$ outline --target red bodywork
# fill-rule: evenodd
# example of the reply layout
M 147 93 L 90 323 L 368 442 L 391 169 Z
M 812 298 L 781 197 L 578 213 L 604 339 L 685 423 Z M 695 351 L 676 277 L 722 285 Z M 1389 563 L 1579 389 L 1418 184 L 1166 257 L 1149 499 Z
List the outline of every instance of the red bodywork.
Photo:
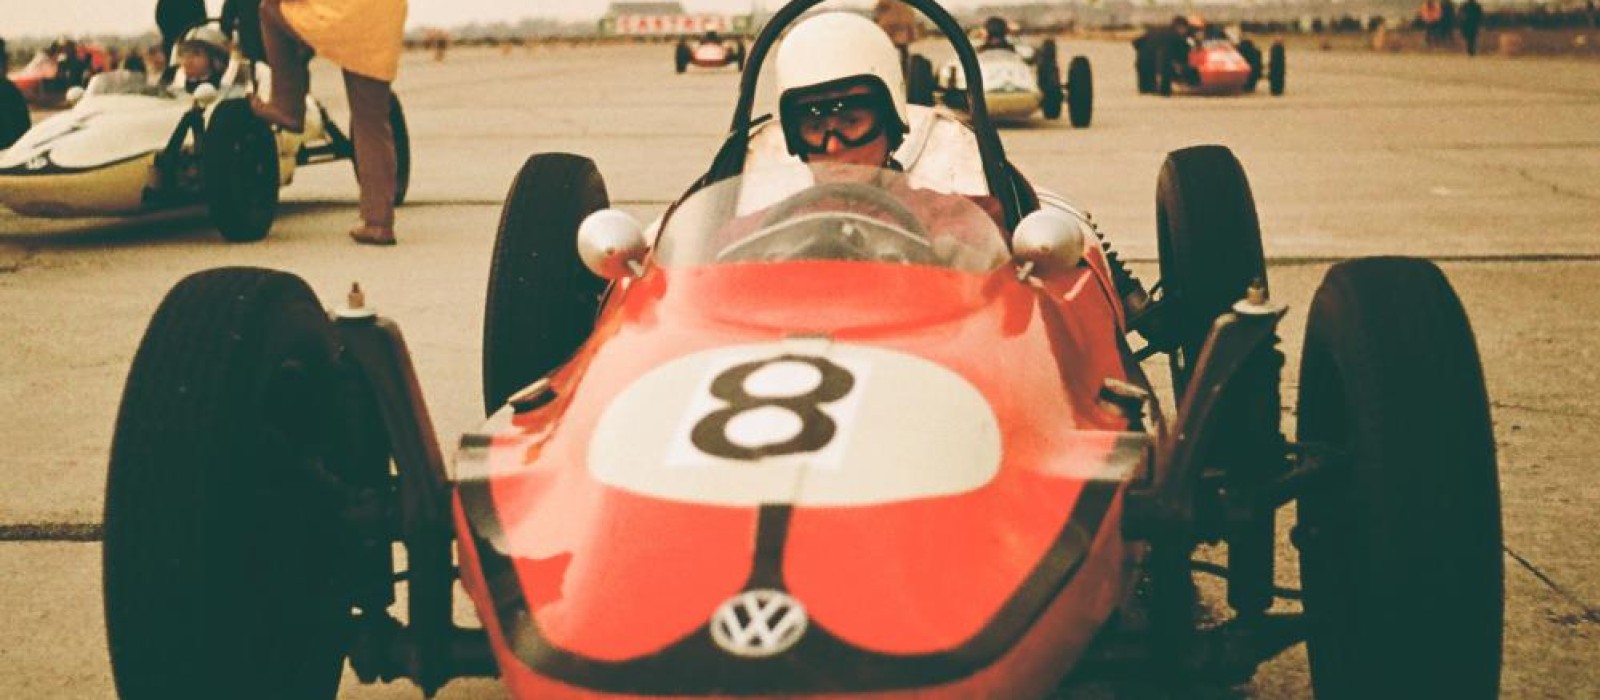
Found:
M 1095 398 L 1105 378 L 1142 381 L 1123 351 L 1121 311 L 1097 247 L 1086 246 L 1087 264 L 1036 284 L 1021 282 L 1009 264 L 983 275 L 932 267 L 841 261 L 733 264 L 679 269 L 654 268 L 613 290 L 589 343 L 552 379 L 554 401 L 522 414 L 501 411 L 480 436 L 468 437 L 457 460 L 456 525 L 462 582 L 477 606 L 509 690 L 515 698 L 696 696 L 787 697 L 1016 697 L 1045 695 L 1067 673 L 1128 591 L 1140 549 L 1124 543 L 1119 525 L 1122 493 L 1131 473 L 1142 468 L 1145 434 Z M 665 498 L 603 482 L 597 476 L 603 414 L 642 377 L 685 357 L 732 347 L 784 343 L 797 337 L 930 363 L 975 388 L 997 419 L 1001 458 L 992 479 L 959 493 L 845 505 L 770 502 L 733 504 Z M 803 602 L 811 623 L 802 642 L 783 655 L 755 661 L 718 652 L 706 630 L 718 606 L 745 589 L 779 587 Z M 651 428 L 643 422 L 622 439 L 648 443 Z M 678 421 L 666 410 L 651 423 Z
M 1203 92 L 1237 92 L 1243 90 L 1251 75 L 1251 67 L 1234 44 L 1224 40 L 1208 40 L 1191 50 L 1188 59 L 1189 66 L 1199 77 L 1199 83 L 1189 85 L 1192 89 Z
M 59 103 L 68 89 L 73 86 L 52 82 L 58 77 L 60 56 L 39 53 L 23 68 L 9 73 L 7 77 L 19 90 L 30 103 L 47 105 Z M 84 75 L 89 76 L 112 69 L 109 52 L 100 45 L 78 45 L 77 50 L 79 58 L 87 65 Z
M 719 42 L 703 42 L 693 47 L 690 56 L 690 61 L 693 65 L 705 68 L 715 68 L 734 64 L 736 60 L 735 53 L 725 45 Z

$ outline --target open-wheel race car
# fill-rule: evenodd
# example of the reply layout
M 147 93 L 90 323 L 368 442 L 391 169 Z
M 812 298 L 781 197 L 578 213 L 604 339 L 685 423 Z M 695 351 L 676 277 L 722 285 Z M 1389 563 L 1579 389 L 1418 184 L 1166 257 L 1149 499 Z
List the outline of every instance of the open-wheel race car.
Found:
M 258 90 L 265 95 L 271 69 L 233 53 L 215 80 L 190 87 L 181 67 L 164 83 L 142 73 L 120 70 L 94 75 L 86 90 L 73 90 L 73 108 L 38 122 L 0 155 L 0 204 L 22 215 L 40 218 L 121 216 L 204 204 L 220 234 L 229 241 L 255 241 L 267 236 L 276 214 L 280 188 L 290 183 L 298 166 L 353 158 L 354 144 L 313 97 L 307 96 L 306 125 L 300 134 L 270 126 L 251 111 L 247 98 Z M 391 98 L 389 121 L 396 141 L 397 201 L 403 200 L 409 180 L 410 150 L 405 119 L 397 98 Z
M 44 107 L 57 107 L 65 102 L 67 93 L 74 87 L 84 87 L 93 75 L 113 69 L 110 53 L 104 46 L 96 43 L 68 41 L 59 41 L 46 49 L 36 52 L 25 66 L 7 74 L 6 79 L 13 84 L 29 103 Z
M 157 309 L 130 370 L 113 443 L 105 510 L 104 583 L 110 658 L 123 700 L 182 697 L 333 698 L 344 659 L 361 680 L 410 678 L 429 695 L 455 676 L 499 674 L 511 697 L 1040 697 L 1079 679 L 1133 678 L 1170 686 L 1247 680 L 1261 662 L 1304 640 L 1318 697 L 1494 697 L 1499 677 L 1503 582 L 1496 466 L 1485 389 L 1470 325 L 1446 278 L 1428 261 L 1361 258 L 1332 266 L 1310 307 L 1292 441 L 1280 429 L 1282 357 L 1254 205 L 1243 169 L 1226 148 L 1206 145 L 1170 153 L 1157 182 L 1160 290 L 1147 297 L 1082 211 L 1018 178 L 988 117 L 978 59 L 951 16 L 932 0 L 907 0 L 950 36 L 967 76 L 972 119 L 953 146 L 976 153 L 974 183 L 942 180 L 951 160 L 901 159 L 902 170 L 765 160 L 752 132 L 754 89 L 767 51 L 815 0 L 782 7 L 754 42 L 729 137 L 704 178 L 649 230 L 615 209 L 592 161 L 563 153 L 531 156 L 509 191 L 490 271 L 482 355 L 486 423 L 463 438 L 447 468 L 399 329 L 354 294 L 330 316 L 300 278 L 266 269 L 218 268 L 183 279 Z M 1277 512 L 1294 503 L 1303 591 L 1280 590 L 1274 574 Z M 1230 615 L 1197 616 L 1196 570 L 1224 577 Z M 1178 400 L 1163 411 L 1139 361 L 1168 355 Z M 482 629 L 452 622 L 452 589 L 458 579 L 476 607 Z M 1201 543 L 1226 543 L 1226 565 L 1192 561 Z
M 690 66 L 702 68 L 719 68 L 731 65 L 742 71 L 745 63 L 746 47 L 742 39 L 724 40 L 716 32 L 712 31 L 705 34 L 692 44 L 687 38 L 680 38 L 674 48 L 674 66 L 677 73 L 685 73 Z
M 1038 115 L 1050 120 L 1060 119 L 1064 105 L 1071 125 L 1082 129 L 1090 125 L 1093 107 L 1093 81 L 1091 65 L 1085 56 L 1074 56 L 1069 62 L 1064 77 L 1059 63 L 1057 41 L 1045 38 L 1036 49 L 1022 45 L 985 48 L 978 53 L 990 118 L 1000 122 L 1020 122 Z M 908 61 L 908 84 L 912 103 L 924 105 L 940 104 L 963 111 L 968 109 L 965 73 L 959 61 L 949 61 L 936 72 L 926 56 L 912 55 Z
M 1134 40 L 1138 89 L 1141 94 L 1172 95 L 1175 91 L 1205 94 L 1232 94 L 1254 92 L 1263 76 L 1267 79 L 1270 95 L 1281 96 L 1286 88 L 1286 51 L 1281 41 L 1275 41 L 1270 45 L 1265 63 L 1259 47 L 1250 39 L 1234 40 L 1218 32 L 1195 27 L 1193 37 L 1184 36 L 1169 27 L 1145 32 Z

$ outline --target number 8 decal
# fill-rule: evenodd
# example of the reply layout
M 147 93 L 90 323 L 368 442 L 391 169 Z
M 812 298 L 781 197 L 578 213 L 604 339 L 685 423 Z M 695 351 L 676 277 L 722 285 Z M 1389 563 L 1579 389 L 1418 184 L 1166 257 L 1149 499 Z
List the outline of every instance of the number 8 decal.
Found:
M 838 433 L 834 419 L 822 411 L 820 407 L 847 397 L 856 384 L 855 378 L 847 369 L 820 357 L 793 355 L 784 356 L 736 365 L 719 374 L 711 383 L 710 394 L 728 405 L 707 415 L 694 425 L 690 437 L 694 446 L 707 454 L 728 459 L 751 461 L 765 457 L 814 452 L 824 449 Z M 729 436 L 734 420 L 762 409 L 779 409 L 799 419 L 799 429 L 786 439 L 748 445 Z M 804 393 L 771 395 L 750 392 L 749 380 L 763 370 L 780 365 L 809 365 L 820 377 Z

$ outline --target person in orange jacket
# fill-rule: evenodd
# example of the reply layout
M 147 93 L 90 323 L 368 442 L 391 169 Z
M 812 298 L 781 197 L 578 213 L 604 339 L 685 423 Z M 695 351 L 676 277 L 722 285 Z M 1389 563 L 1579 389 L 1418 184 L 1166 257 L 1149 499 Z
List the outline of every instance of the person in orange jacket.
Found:
M 397 170 L 394 137 L 389 120 L 392 82 L 397 75 L 407 8 L 406 0 L 262 0 L 260 10 L 262 40 L 273 75 L 270 102 L 252 96 L 251 107 L 263 119 L 293 132 L 304 129 L 306 94 L 309 87 L 308 61 L 315 53 L 341 66 L 352 115 L 352 134 L 361 192 L 361 223 L 348 233 L 358 243 L 377 245 L 395 244 L 394 222 Z

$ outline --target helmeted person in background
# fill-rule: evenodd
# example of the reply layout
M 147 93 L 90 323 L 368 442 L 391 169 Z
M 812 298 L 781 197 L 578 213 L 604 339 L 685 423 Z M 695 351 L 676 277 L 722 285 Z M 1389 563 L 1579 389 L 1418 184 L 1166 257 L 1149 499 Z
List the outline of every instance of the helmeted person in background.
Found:
M 393 130 L 389 121 L 391 83 L 397 75 L 407 9 L 406 0 L 262 0 L 259 12 L 261 37 L 273 75 L 270 103 L 251 96 L 251 109 L 264 120 L 296 133 L 304 128 L 307 91 L 309 87 L 308 63 L 314 52 L 341 66 L 352 115 L 352 135 L 359 178 L 362 222 L 348 233 L 359 244 L 394 245 L 394 205 L 397 187 L 397 165 Z
M 790 31 L 778 48 L 775 64 L 779 93 L 779 117 L 789 152 L 805 162 L 830 162 L 898 169 L 891 156 L 909 129 L 905 79 L 897 49 L 886 34 L 873 22 L 851 13 L 829 12 L 804 20 Z
M 216 88 L 221 88 L 220 81 L 229 61 L 230 51 L 226 37 L 214 26 L 202 25 L 188 31 L 177 44 L 179 67 L 183 72 L 184 84 L 180 87 L 191 95 L 202 85 L 208 84 Z
M 996 16 L 991 16 L 984 21 L 984 42 L 978 47 L 979 51 L 999 49 L 1004 50 L 1014 50 L 1014 46 L 1009 39 L 1009 25 L 1003 18 Z

